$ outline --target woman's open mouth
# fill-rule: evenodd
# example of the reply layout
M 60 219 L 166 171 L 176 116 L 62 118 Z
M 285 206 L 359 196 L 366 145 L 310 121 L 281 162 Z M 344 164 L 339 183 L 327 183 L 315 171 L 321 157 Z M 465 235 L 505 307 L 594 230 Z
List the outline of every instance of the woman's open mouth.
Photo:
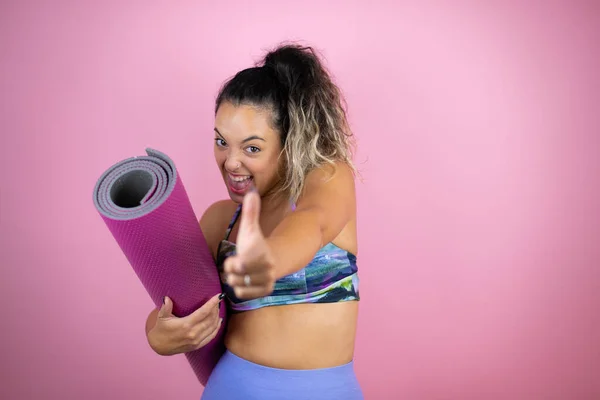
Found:
M 253 181 L 253 177 L 249 175 L 246 176 L 242 175 L 235 175 L 227 174 L 227 183 L 231 191 L 236 194 L 242 195 L 246 193 L 252 185 Z

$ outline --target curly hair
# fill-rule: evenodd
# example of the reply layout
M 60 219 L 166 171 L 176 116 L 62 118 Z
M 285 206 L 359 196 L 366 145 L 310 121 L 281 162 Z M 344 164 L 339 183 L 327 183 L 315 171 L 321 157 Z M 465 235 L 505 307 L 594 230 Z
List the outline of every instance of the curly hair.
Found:
M 303 190 L 306 176 L 312 170 L 327 164 L 333 165 L 337 162 L 345 162 L 355 174 L 356 170 L 353 162 L 354 138 L 348 123 L 346 102 L 340 90 L 332 80 L 316 51 L 311 47 L 304 47 L 294 44 L 284 44 L 269 52 L 256 66 L 240 71 L 223 85 L 216 100 L 215 114 L 222 102 L 228 101 L 235 105 L 245 104 L 270 108 L 273 115 L 272 125 L 280 133 L 282 149 L 282 153 L 285 157 L 285 175 L 282 180 L 280 190 L 288 195 L 292 201 L 297 201 Z

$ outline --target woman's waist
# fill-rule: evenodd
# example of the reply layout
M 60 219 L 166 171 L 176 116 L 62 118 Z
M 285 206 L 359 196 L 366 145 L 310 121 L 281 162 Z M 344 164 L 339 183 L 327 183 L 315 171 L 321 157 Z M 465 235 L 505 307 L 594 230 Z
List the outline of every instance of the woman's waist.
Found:
M 358 306 L 358 301 L 324 304 L 304 304 L 268 307 L 231 315 L 229 320 L 225 342 L 228 349 L 243 358 L 255 363 L 276 368 L 291 369 L 303 369 L 326 368 L 346 364 L 353 358 Z
M 295 369 L 271 367 L 251 361 L 229 350 L 222 356 L 213 371 L 203 393 L 202 399 L 247 399 L 252 398 L 264 400 L 273 399 L 303 399 L 335 399 L 360 400 L 364 398 L 354 370 L 354 361 L 331 367 Z

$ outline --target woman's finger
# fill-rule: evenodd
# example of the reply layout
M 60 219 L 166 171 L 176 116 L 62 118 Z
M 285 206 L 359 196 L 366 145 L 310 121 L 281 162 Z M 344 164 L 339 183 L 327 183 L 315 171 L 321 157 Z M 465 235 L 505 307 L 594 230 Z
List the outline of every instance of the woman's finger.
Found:
M 260 216 L 261 200 L 259 195 L 256 191 L 251 191 L 244 196 L 239 228 L 238 230 L 237 241 L 238 252 L 243 252 L 253 247 L 249 245 L 257 240 L 264 240 L 260 225 Z
M 249 299 L 256 298 L 264 296 L 268 294 L 266 291 L 265 287 L 256 286 L 252 287 L 248 287 L 236 286 L 234 288 L 235 296 L 240 299 Z
M 173 303 L 171 299 L 167 296 L 163 296 L 163 303 L 158 312 L 157 317 L 160 319 L 168 319 L 173 317 L 172 311 L 173 309 Z
M 216 294 L 216 295 L 209 299 L 206 303 L 190 314 L 185 318 L 191 321 L 192 325 L 198 323 L 204 320 L 214 311 L 218 313 L 220 300 L 220 294 Z
M 219 308 L 218 306 L 211 310 L 209 314 L 205 316 L 202 320 L 191 320 L 190 331 L 191 329 L 192 338 L 202 336 L 207 334 L 207 331 L 210 331 L 211 327 L 215 325 L 219 318 Z
M 242 274 L 234 273 L 230 273 L 226 275 L 227 283 L 229 286 L 236 287 L 244 287 L 263 286 L 271 282 L 271 280 L 269 276 L 263 273 L 254 273 Z
M 223 270 L 226 274 L 235 273 L 241 273 L 245 272 L 245 269 L 239 256 L 231 256 L 227 258 L 226 258 L 223 264 Z
M 204 337 L 209 336 L 212 331 L 217 324 L 220 318 L 219 315 L 219 310 L 215 309 L 207 318 L 200 322 L 195 325 L 190 332 L 190 337 L 195 343 L 199 340 L 203 340 Z
M 223 320 L 222 318 L 219 318 L 218 323 L 217 321 L 216 326 L 214 325 L 212 326 L 212 330 L 210 334 L 207 336 L 199 343 L 198 348 L 205 346 L 207 344 L 216 337 L 221 327 Z
M 223 271 L 226 273 L 235 273 L 239 274 L 250 273 L 256 273 L 265 270 L 265 264 L 257 261 L 248 261 L 248 257 L 241 257 L 239 254 L 237 255 L 226 258 L 223 264 Z

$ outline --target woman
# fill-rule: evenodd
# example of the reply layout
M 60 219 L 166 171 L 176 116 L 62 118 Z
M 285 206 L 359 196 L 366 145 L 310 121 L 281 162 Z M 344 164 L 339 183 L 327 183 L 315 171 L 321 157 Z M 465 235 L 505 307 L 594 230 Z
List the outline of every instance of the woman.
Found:
M 224 291 L 187 317 L 177 318 L 171 314 L 172 302 L 166 297 L 164 306 L 149 315 L 146 329 L 150 345 L 159 354 L 167 355 L 192 351 L 208 343 L 219 330 L 218 306 L 224 296 L 231 315 L 225 337 L 226 352 L 213 371 L 202 396 L 204 400 L 223 399 L 362 399 L 363 395 L 353 370 L 353 355 L 359 298 L 356 259 L 357 247 L 354 169 L 351 158 L 351 137 L 340 93 L 312 49 L 286 44 L 267 54 L 260 66 L 246 69 L 238 73 L 222 87 L 216 102 L 214 155 L 231 198 L 217 202 L 208 208 L 200 220 L 200 225 L 214 256 L 221 275 Z

